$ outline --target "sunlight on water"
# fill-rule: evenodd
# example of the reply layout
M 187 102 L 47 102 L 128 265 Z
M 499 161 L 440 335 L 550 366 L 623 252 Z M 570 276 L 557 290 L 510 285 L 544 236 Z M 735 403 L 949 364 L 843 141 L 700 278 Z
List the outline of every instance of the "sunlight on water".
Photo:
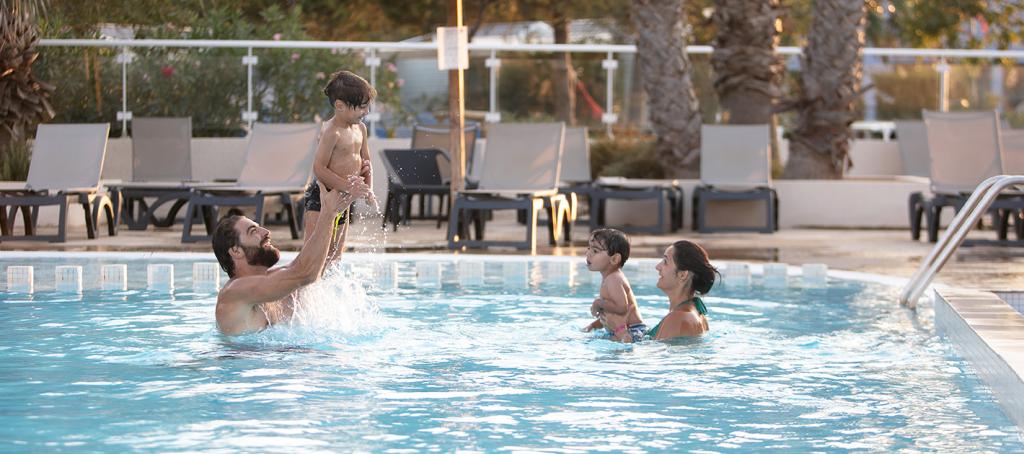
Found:
M 895 304 L 896 288 L 837 280 L 825 288 L 763 288 L 758 281 L 743 287 L 717 287 L 708 298 L 711 331 L 701 338 L 627 345 L 611 342 L 605 334 L 579 331 L 592 320 L 587 310 L 597 291 L 597 279 L 577 279 L 551 260 L 485 261 L 483 281 L 462 286 L 455 263 L 440 261 L 440 283 L 418 286 L 416 261 L 397 261 L 398 286 L 375 285 L 374 257 L 348 255 L 319 282 L 301 293 L 293 320 L 258 333 L 234 337 L 219 335 L 214 324 L 215 294 L 188 290 L 108 292 L 86 290 L 81 296 L 40 291 L 31 296 L 0 294 L 0 402 L 0 451 L 333 451 L 382 452 L 529 451 L 534 452 L 857 451 L 1024 452 L 1018 428 L 1001 411 L 993 395 L 946 339 L 935 333 L 929 304 L 911 312 Z M 663 294 L 640 272 L 629 275 L 646 323 L 655 324 L 669 309 Z M 369 218 L 353 224 L 373 235 L 380 224 Z M 53 270 L 53 263 L 35 263 L 41 269 Z

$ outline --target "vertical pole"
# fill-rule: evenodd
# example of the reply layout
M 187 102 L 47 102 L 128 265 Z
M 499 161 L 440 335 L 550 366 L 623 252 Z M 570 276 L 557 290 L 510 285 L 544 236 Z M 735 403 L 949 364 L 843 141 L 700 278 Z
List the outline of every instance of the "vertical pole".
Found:
M 606 107 L 604 115 L 602 117 L 602 122 L 606 124 L 606 133 L 609 138 L 613 137 L 612 125 L 617 122 L 617 115 L 613 113 L 613 98 L 614 72 L 618 66 L 618 62 L 615 60 L 613 52 L 608 52 L 607 57 L 602 63 L 603 68 L 606 69 Z
M 449 108 L 451 155 L 451 170 L 450 203 L 453 208 L 457 190 L 461 188 L 465 172 L 464 114 L 464 90 L 463 69 L 449 70 Z M 462 27 L 462 0 L 448 0 L 448 10 L 447 14 L 449 26 Z M 450 215 L 454 215 L 453 210 L 449 210 Z
M 251 113 L 253 110 L 253 64 L 250 63 L 246 64 L 247 70 L 247 116 L 246 114 L 248 129 L 251 132 L 254 120 L 254 119 Z M 248 61 L 253 61 L 253 51 L 252 47 L 249 47 L 247 53 Z
M 128 54 L 128 47 L 123 47 L 121 56 L 122 70 L 122 108 L 119 116 L 121 117 L 122 125 L 121 137 L 127 137 L 127 123 L 130 118 L 129 117 L 127 107 L 127 67 L 129 55 Z
M 498 70 L 502 62 L 496 56 L 496 51 L 492 50 L 489 58 L 485 61 L 485 65 L 489 70 L 489 110 L 485 117 L 485 121 L 489 123 L 495 123 L 500 122 L 501 116 L 497 104 L 497 90 Z
M 242 58 L 242 64 L 246 66 L 247 80 L 247 103 L 246 110 L 241 112 L 243 121 L 247 121 L 248 130 L 251 132 L 253 124 L 257 118 L 257 114 L 253 109 L 253 97 L 254 91 L 253 78 L 254 66 L 258 64 L 258 58 L 253 55 L 253 47 L 247 48 L 247 55 Z
M 949 108 L 949 77 L 950 67 L 947 63 L 944 58 L 942 58 L 936 68 L 936 69 L 939 74 L 939 92 L 938 109 L 942 112 L 948 112 Z
M 370 71 L 370 82 L 371 86 L 376 86 L 377 69 L 381 63 L 381 59 L 378 57 L 375 49 L 369 49 L 367 52 L 368 57 L 364 59 L 364 64 L 368 66 Z M 370 107 L 370 111 L 366 117 L 369 122 L 370 137 L 376 137 L 376 125 L 380 118 L 380 115 L 376 106 L 376 100 L 374 100 Z

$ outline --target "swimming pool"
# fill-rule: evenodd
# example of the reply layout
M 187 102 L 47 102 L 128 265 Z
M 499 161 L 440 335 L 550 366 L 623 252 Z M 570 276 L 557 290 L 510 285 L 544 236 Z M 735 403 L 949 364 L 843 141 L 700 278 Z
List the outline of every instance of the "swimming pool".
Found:
M 888 450 L 1024 451 L 1018 429 L 1000 410 L 991 393 L 945 340 L 935 335 L 927 305 L 915 315 L 894 305 L 897 289 L 885 285 L 833 279 L 827 288 L 764 288 L 757 277 L 750 286 L 720 286 L 707 298 L 712 332 L 702 339 L 622 345 L 582 331 L 598 282 L 581 273 L 567 279 L 561 258 L 530 258 L 526 280 L 510 279 L 507 263 L 523 263 L 521 258 L 470 257 L 484 262 L 482 285 L 462 286 L 453 259 L 388 255 L 398 263 L 398 287 L 355 284 L 353 275 L 372 282 L 377 274 L 366 256 L 346 256 L 352 267 L 310 292 L 296 326 L 283 326 L 234 339 L 218 335 L 213 324 L 214 294 L 191 290 L 191 262 L 212 260 L 211 256 L 86 256 L 2 258 L 0 268 L 28 262 L 37 268 L 35 294 L 0 293 L 0 319 L 6 331 L 0 340 L 0 450 L 192 450 L 391 451 L 606 450 L 618 451 L 843 450 Z M 652 324 L 668 310 L 649 273 L 630 273 L 643 315 Z M 81 295 L 52 292 L 53 265 L 82 264 L 86 289 Z M 99 263 L 128 263 L 130 291 L 97 291 Z M 145 291 L 146 264 L 174 263 L 175 292 Z M 421 278 L 430 269 L 440 273 L 439 286 Z M 653 261 L 633 262 L 653 269 Z

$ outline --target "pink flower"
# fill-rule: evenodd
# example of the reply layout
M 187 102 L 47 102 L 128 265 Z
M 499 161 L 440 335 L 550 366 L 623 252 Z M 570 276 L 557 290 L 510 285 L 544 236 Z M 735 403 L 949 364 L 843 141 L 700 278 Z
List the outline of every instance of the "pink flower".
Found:
M 386 66 L 387 70 L 391 72 L 396 72 L 397 70 L 397 66 L 392 63 L 388 62 Z
M 326 77 L 324 72 L 317 72 L 315 75 L 316 79 L 318 80 L 322 80 Z
M 161 71 L 162 75 L 166 77 L 170 77 L 174 74 L 175 70 L 174 67 L 170 66 L 163 66 L 160 71 Z
M 396 80 L 396 84 L 398 87 L 402 87 L 404 84 L 404 79 L 399 78 L 399 79 Z
M 331 54 L 334 55 L 338 54 L 339 50 L 336 48 L 332 48 L 330 51 Z
M 280 33 L 275 33 L 272 37 L 273 40 L 277 41 L 281 40 L 282 36 L 282 34 Z
M 291 54 L 291 59 L 293 62 L 298 60 L 300 58 L 300 54 L 296 52 Z

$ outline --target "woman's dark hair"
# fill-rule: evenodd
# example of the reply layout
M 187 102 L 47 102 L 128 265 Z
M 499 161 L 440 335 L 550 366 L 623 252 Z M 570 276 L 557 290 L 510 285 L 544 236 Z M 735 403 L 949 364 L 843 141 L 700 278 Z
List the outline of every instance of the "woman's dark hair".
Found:
M 229 278 L 234 278 L 234 263 L 232 258 L 229 253 L 231 248 L 240 244 L 239 239 L 239 233 L 235 230 L 235 225 L 242 217 L 238 215 L 231 215 L 220 220 L 217 225 L 212 240 L 212 247 L 216 257 L 222 269 L 228 274 Z
M 678 271 L 688 271 L 692 273 L 692 287 L 695 292 L 702 295 L 708 293 L 711 289 L 715 281 L 715 277 L 720 274 L 716 268 L 710 264 L 707 252 L 700 246 L 695 243 L 685 240 L 681 240 L 672 244 L 673 250 L 673 260 Z
M 365 105 L 372 101 L 377 95 L 376 90 L 363 78 L 349 71 L 342 70 L 332 74 L 331 79 L 324 88 L 324 94 L 328 97 L 330 105 L 334 107 L 335 101 L 340 100 L 350 107 L 355 108 Z

